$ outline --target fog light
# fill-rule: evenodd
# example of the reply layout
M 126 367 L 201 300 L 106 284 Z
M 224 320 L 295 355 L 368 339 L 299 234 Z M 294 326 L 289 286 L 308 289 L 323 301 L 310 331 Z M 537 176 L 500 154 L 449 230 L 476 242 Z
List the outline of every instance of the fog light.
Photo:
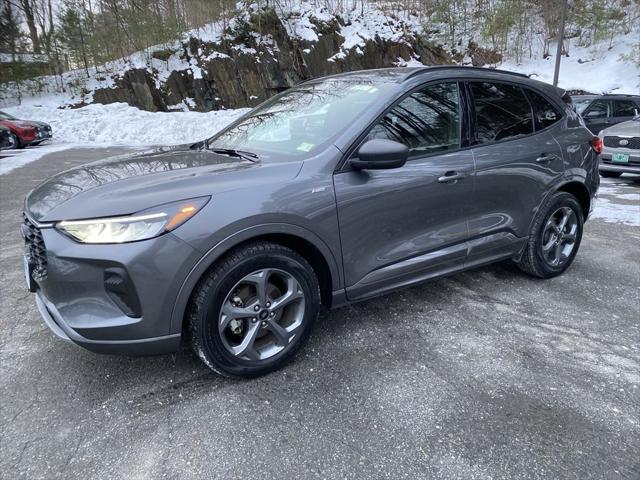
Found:
M 137 318 L 142 317 L 141 307 L 134 285 L 128 274 L 124 268 L 114 267 L 105 269 L 104 276 L 104 285 L 107 293 L 111 299 L 128 317 Z

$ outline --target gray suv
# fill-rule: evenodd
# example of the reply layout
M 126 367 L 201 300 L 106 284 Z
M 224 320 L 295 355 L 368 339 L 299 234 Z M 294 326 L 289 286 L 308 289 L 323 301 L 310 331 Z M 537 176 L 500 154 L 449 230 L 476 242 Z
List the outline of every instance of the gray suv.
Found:
M 444 66 L 355 72 L 309 81 L 272 98 L 205 142 L 104 160 L 63 172 L 34 189 L 26 198 L 22 231 L 26 243 L 25 276 L 46 324 L 60 337 L 97 352 L 135 354 L 169 353 L 186 341 L 211 369 L 229 376 L 257 376 L 281 367 L 305 343 L 321 307 L 336 308 L 434 278 L 509 258 L 530 274 L 544 279 L 561 274 L 574 260 L 598 184 L 598 152 L 603 143 L 589 132 L 579 115 L 562 101 L 559 89 L 517 74 L 474 68 Z

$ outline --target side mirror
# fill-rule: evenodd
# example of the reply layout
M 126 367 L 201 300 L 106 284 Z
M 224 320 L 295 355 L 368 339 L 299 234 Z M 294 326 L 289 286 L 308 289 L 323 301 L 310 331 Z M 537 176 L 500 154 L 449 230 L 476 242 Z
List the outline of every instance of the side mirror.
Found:
M 366 142 L 360 147 L 356 158 L 350 160 L 350 165 L 356 169 L 391 169 L 403 166 L 407 161 L 409 154 L 409 148 L 405 145 L 394 141 L 382 139 L 373 139 Z

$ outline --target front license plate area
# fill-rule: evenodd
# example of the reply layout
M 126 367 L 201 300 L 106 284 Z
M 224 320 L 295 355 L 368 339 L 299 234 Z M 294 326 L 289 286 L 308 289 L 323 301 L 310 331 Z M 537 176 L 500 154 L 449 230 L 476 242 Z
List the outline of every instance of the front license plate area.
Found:
M 629 156 L 628 154 L 618 153 L 613 153 L 612 156 L 612 162 L 617 163 L 628 163 L 629 161 Z

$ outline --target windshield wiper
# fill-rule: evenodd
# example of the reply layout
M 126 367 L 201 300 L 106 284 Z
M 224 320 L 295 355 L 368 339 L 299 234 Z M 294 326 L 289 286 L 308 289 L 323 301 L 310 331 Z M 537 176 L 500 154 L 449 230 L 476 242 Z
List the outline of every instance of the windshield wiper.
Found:
M 248 152 L 246 151 L 228 148 L 208 147 L 209 150 L 215 153 L 236 157 L 256 163 L 259 161 L 258 155 L 252 152 Z

